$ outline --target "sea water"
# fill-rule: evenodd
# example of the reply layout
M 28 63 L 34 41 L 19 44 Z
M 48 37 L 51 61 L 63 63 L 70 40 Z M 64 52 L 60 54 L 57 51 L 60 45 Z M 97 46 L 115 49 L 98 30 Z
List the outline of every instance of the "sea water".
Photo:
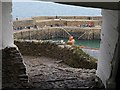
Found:
M 81 40 L 75 39 L 75 45 L 78 46 L 82 46 L 80 45 L 85 46 L 89 48 L 84 48 L 82 49 L 84 52 L 97 59 L 99 58 L 100 50 L 99 51 L 100 45 L 100 40 Z M 65 42 L 69 41 L 68 40 L 67 38 L 52 38 L 54 39 L 50 39 L 54 41 L 63 40 Z
M 95 48 L 99 49 L 100 47 L 100 40 L 81 40 L 75 39 L 75 45 L 78 46 L 85 46 L 91 48 Z M 57 40 L 64 40 L 62 41 L 66 42 L 69 40 L 67 38 L 53 38 L 52 40 L 56 41 Z

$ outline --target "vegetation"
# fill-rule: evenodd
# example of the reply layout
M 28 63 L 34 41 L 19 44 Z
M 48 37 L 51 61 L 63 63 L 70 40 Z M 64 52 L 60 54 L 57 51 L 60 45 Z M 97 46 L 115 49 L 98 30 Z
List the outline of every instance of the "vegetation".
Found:
M 96 70 L 97 66 L 97 62 L 96 64 L 97 60 L 98 59 L 96 59 L 93 57 L 92 57 L 84 52 L 84 51 L 77 46 L 72 46 L 74 47 L 73 51 L 72 56 L 71 58 L 65 61 L 65 63 L 72 67 L 79 68 L 89 68 L 90 69 L 95 68 Z

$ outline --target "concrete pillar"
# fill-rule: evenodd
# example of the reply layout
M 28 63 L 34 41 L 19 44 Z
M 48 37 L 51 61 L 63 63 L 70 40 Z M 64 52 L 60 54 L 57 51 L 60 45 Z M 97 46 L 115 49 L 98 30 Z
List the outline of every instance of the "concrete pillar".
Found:
M 11 16 L 12 8 L 12 2 L 2 2 L 2 48 L 9 47 L 14 47 L 15 46 L 14 43 L 13 34 L 12 21 L 12 14 Z
M 99 78 L 100 76 L 100 78 L 104 84 L 106 88 L 107 86 L 107 82 L 111 75 L 111 73 L 114 67 L 113 67 L 112 63 L 114 59 L 113 59 L 115 51 L 115 48 L 118 41 L 118 33 L 119 35 L 118 30 L 118 11 L 116 10 L 102 10 L 103 21 L 102 25 L 101 34 L 101 39 L 100 52 L 100 56 L 98 61 L 97 74 Z M 115 87 L 114 84 L 111 84 L 114 86 L 110 86 L 112 87 Z M 116 83 L 113 81 L 112 81 L 112 83 Z

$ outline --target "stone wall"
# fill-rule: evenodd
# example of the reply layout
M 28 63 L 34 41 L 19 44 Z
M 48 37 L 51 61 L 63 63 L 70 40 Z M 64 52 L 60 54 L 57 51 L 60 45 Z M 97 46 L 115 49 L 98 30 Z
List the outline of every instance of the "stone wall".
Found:
M 80 26 L 81 24 L 85 24 L 89 22 L 94 22 L 95 27 L 96 25 L 101 26 L 102 21 L 102 17 L 100 16 L 61 16 L 57 17 L 57 20 L 56 17 L 52 16 L 45 16 L 47 17 L 43 16 L 43 17 L 41 16 L 39 17 L 35 17 L 28 19 L 19 20 L 13 21 L 13 25 L 14 29 L 16 29 L 20 27 L 21 28 L 30 27 L 34 27 L 34 25 L 37 25 L 39 27 L 44 27 L 45 25 L 49 26 L 53 25 L 51 26 L 58 26 L 56 25 L 61 26 Z
M 57 26 L 75 26 L 80 27 L 81 24 L 81 26 L 89 23 L 89 22 L 93 22 L 94 24 L 94 26 L 101 26 L 102 21 L 100 20 L 71 20 L 73 19 L 69 20 L 65 19 L 66 20 L 62 19 L 64 20 L 38 20 L 40 19 L 34 21 L 37 26 L 43 28 L 41 27 L 47 26 L 51 26 L 52 24 L 52 27 Z
M 32 19 L 36 20 L 40 19 L 39 20 L 52 19 L 88 19 L 97 20 L 101 20 L 103 18 L 100 16 L 56 16 L 58 17 L 54 16 L 39 16 L 37 17 L 32 17 Z
M 60 38 L 69 38 L 69 36 L 66 32 L 66 31 L 70 34 L 76 39 L 78 39 L 78 38 L 83 40 L 87 40 L 89 39 L 93 40 L 96 39 L 100 39 L 100 33 L 101 29 L 97 28 L 99 29 L 95 28 L 91 29 L 92 28 L 86 28 L 88 29 L 83 28 L 79 29 L 81 28 L 71 28 L 67 27 L 63 29 L 64 28 L 61 28 L 57 27 L 53 28 L 48 27 L 50 28 L 45 27 L 47 28 L 36 29 L 30 30 L 23 30 L 15 32 L 14 33 L 14 38 L 17 39 L 30 39 L 28 40 L 33 39 L 42 40 L 40 39 L 44 40 L 45 39 Z M 81 37 L 79 36 L 84 35 Z
M 95 70 L 97 66 L 96 59 L 83 52 L 82 50 L 75 46 L 62 45 L 58 45 L 54 43 L 39 41 L 41 40 L 15 40 L 15 44 L 17 45 L 19 49 L 22 54 L 23 55 L 38 56 L 43 56 L 53 58 L 60 60 L 63 60 L 63 62 L 70 66 L 78 68 L 88 68 L 90 69 L 95 68 Z
M 19 20 L 13 21 L 13 26 L 14 28 L 23 27 L 21 28 L 29 27 L 34 25 L 33 19 L 28 19 L 24 20 Z
M 83 24 L 86 24 L 90 22 L 94 22 L 94 25 L 97 26 L 101 26 L 102 21 L 98 20 L 77 20 L 79 21 L 73 20 L 75 21 L 66 21 L 67 24 L 65 25 L 70 26 L 79 26 Z
M 11 90 L 15 88 L 17 89 L 20 88 L 25 88 L 29 87 L 28 82 L 28 76 L 26 74 L 26 70 L 24 62 L 23 64 L 23 59 L 20 52 L 14 47 L 6 47 L 6 48 L 2 50 L 2 89 L 9 90 L 7 89 Z

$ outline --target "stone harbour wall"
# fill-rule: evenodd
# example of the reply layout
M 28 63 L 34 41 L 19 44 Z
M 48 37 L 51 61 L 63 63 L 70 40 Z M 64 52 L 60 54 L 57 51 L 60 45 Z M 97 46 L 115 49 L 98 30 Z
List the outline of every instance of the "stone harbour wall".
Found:
M 67 27 L 63 29 L 63 28 L 56 27 L 52 28 L 47 28 L 47 27 L 45 28 L 38 29 L 26 30 L 22 30 L 14 32 L 14 38 L 17 39 L 26 39 L 30 40 L 33 39 L 42 40 L 56 38 L 69 38 L 69 34 L 71 34 L 75 39 L 79 39 L 77 38 L 84 40 L 89 40 L 100 39 L 100 35 L 101 29 L 99 28 L 91 28 L 93 29 L 89 28 L 86 29 L 84 28 L 79 29 L 81 28 L 67 28 Z
M 53 19 L 86 19 L 97 20 L 101 20 L 102 18 L 102 16 L 39 16 L 37 17 L 32 17 L 32 19 L 36 20 L 40 20 Z
M 100 20 L 63 20 L 65 19 L 61 20 L 38 20 L 40 19 L 33 21 L 35 22 L 35 26 L 36 24 L 37 26 L 42 28 L 46 26 L 52 26 L 50 27 L 59 26 L 74 26 L 81 27 L 79 26 L 83 27 L 82 26 L 87 24 L 91 22 L 95 23 L 94 24 L 94 26 L 101 26 L 102 21 Z
M 97 60 L 94 58 L 90 56 L 77 47 L 76 46 L 62 45 L 57 45 L 57 44 L 46 41 L 45 43 L 45 41 L 37 40 L 16 40 L 14 41 L 15 45 L 17 45 L 19 49 L 22 54 L 22 55 L 39 56 L 43 56 L 47 57 L 54 58 L 57 60 L 63 60 L 63 62 L 72 67 L 79 68 L 96 69 L 97 65 Z
M 23 27 L 21 28 L 25 27 L 29 27 L 34 25 L 33 19 L 28 19 L 26 20 L 19 20 L 13 21 L 13 28 L 14 28 Z
M 97 26 L 101 26 L 102 20 L 102 16 L 56 16 L 58 17 L 54 16 L 41 16 L 37 17 L 33 17 L 28 19 L 24 19 L 20 20 L 22 19 L 14 20 L 13 23 L 13 27 L 14 29 L 18 29 L 18 28 L 20 29 L 30 27 L 34 27 L 34 25 L 37 25 L 38 27 L 51 26 L 79 26 L 83 24 L 87 24 L 89 22 L 94 22 L 94 25 Z

